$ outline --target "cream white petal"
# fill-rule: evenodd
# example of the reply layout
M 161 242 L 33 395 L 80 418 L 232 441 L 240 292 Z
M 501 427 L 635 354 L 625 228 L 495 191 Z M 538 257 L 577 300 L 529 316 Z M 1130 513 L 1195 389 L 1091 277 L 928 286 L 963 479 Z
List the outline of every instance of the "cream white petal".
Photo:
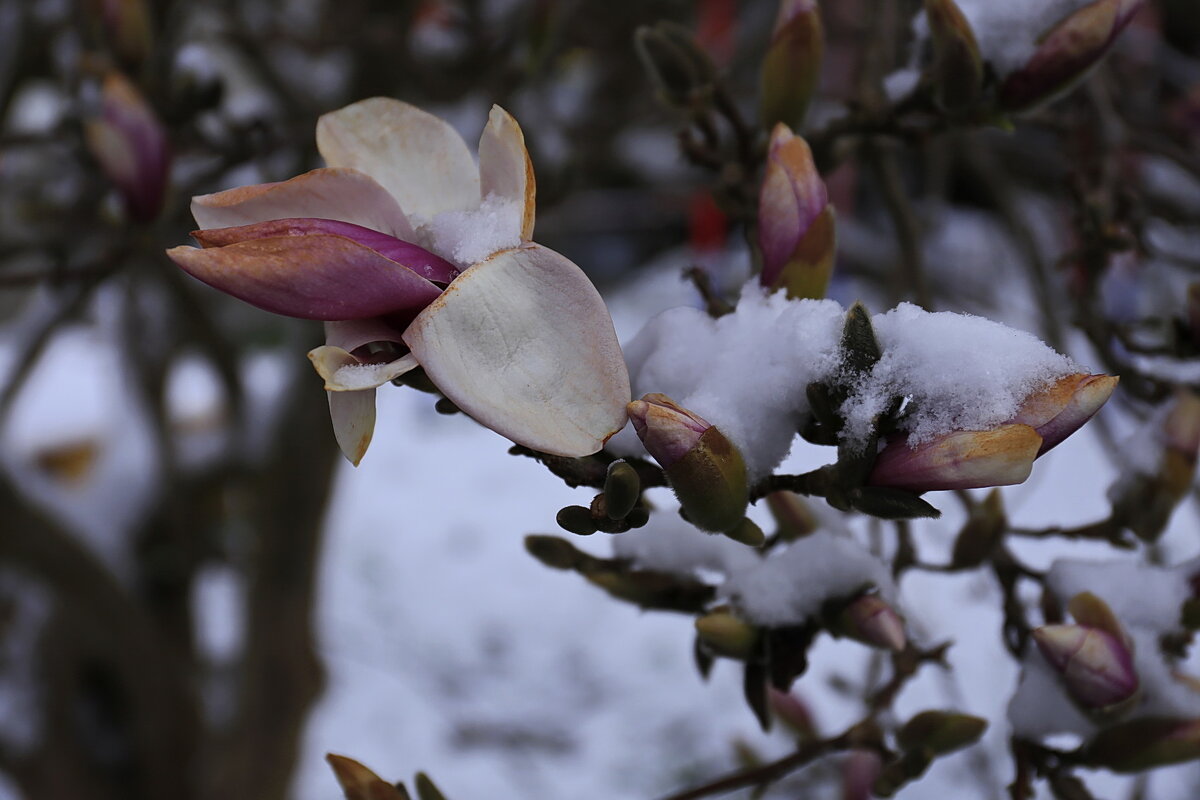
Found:
M 411 105 L 393 99 L 377 97 L 361 101 L 322 116 L 317 125 L 317 147 L 329 167 L 350 167 L 368 174 L 388 190 L 406 213 L 430 219 L 442 211 L 475 209 L 480 201 L 478 170 L 466 145 L 456 131 L 444 121 Z
M 378 363 L 364 363 L 340 347 L 325 345 L 310 351 L 308 355 L 315 369 L 325 381 L 325 390 L 332 392 L 355 392 L 378 387 L 419 366 L 417 359 L 410 354 L 390 362 Z
M 321 168 L 282 182 L 253 185 L 192 198 L 191 209 L 199 228 L 208 229 L 248 225 L 272 220 L 294 218 L 319 218 L 356 224 L 409 241 L 413 240 L 413 229 L 401 208 L 384 187 L 363 172 L 344 168 Z
M 625 426 L 630 389 L 625 363 L 605 304 L 584 273 L 564 256 L 537 244 L 499 252 L 466 271 L 405 330 L 404 340 L 437 387 L 460 408 L 481 423 L 517 443 L 551 454 L 578 457 L 598 451 L 608 437 Z
M 514 226 L 519 226 L 520 240 L 532 240 L 535 217 L 536 180 L 520 125 L 507 111 L 494 104 L 479 143 L 479 168 L 482 196 L 493 195 L 513 202 Z
M 331 419 L 336 440 L 343 454 L 356 467 L 364 455 L 372 439 L 376 416 L 375 389 L 368 390 L 349 392 L 328 392 Z

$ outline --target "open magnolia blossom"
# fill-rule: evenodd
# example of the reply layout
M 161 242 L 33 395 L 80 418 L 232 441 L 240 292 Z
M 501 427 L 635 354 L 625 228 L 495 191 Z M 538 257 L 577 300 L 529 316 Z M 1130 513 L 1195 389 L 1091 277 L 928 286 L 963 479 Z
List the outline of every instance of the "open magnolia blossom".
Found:
M 328 165 L 287 181 L 250 186 L 193 198 L 192 211 L 201 229 L 193 234 L 202 248 L 176 247 L 167 254 L 193 277 L 260 308 L 283 315 L 325 321 L 327 343 L 308 354 L 326 385 L 337 442 L 348 459 L 357 465 L 369 445 L 375 422 L 374 389 L 420 366 L 446 398 L 482 424 L 520 444 L 556 455 L 581 456 L 596 452 L 624 423 L 630 392 L 625 364 L 607 309 L 583 271 L 562 255 L 533 243 L 535 180 L 521 128 L 505 110 L 494 106 L 480 140 L 478 167 L 460 135 L 444 121 L 401 101 L 375 97 L 322 116 L 317 125 L 317 147 Z

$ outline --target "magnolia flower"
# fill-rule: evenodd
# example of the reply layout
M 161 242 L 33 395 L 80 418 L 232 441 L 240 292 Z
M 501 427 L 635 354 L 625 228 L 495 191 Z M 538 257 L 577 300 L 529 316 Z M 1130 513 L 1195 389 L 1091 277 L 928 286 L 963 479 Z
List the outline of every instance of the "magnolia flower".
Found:
M 624 362 L 605 304 L 582 270 L 560 254 L 530 242 L 534 223 L 535 179 L 520 127 L 504 109 L 493 107 L 480 141 L 478 168 L 461 137 L 445 122 L 406 103 L 375 97 L 322 116 L 317 125 L 317 145 L 328 166 L 280 183 L 261 184 L 193 198 L 192 211 L 201 229 L 194 234 L 203 248 L 177 247 L 167 254 L 192 276 L 260 308 L 284 315 L 325 321 L 327 343 L 308 354 L 328 390 L 335 435 L 346 457 L 357 465 L 370 442 L 375 420 L 374 389 L 420 366 L 445 397 L 480 423 L 524 446 L 557 455 L 582 456 L 598 451 L 606 439 L 624 425 L 630 386 Z
M 1119 379 L 1115 376 L 1079 374 L 1064 377 L 1047 388 L 1027 397 L 1013 419 L 989 431 L 954 431 L 910 448 L 902 435 L 890 439 L 878 456 L 868 480 L 869 485 L 894 487 L 918 492 L 1009 485 L 1023 482 L 1030 474 L 1034 460 L 1057 445 L 1091 418 L 1109 398 Z

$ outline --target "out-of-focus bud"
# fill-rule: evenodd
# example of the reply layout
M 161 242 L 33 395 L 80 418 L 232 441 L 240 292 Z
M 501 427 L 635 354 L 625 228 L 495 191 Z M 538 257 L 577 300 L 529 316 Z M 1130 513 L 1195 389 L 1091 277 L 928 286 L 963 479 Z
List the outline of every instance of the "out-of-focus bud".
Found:
M 1043 440 L 1031 426 L 1020 424 L 1006 424 L 990 431 L 955 431 L 910 448 L 902 435 L 891 438 L 878 456 L 867 481 L 868 485 L 899 488 L 917 492 L 953 489 L 978 488 L 1018 484 L 1027 479 Z
M 907 640 L 902 619 L 889 604 L 876 594 L 864 594 L 849 603 L 839 614 L 834 626 L 835 632 L 871 646 L 899 652 L 904 650 L 907 645 Z
M 912 750 L 925 749 L 936 755 L 943 755 L 967 747 L 981 738 L 987 726 L 987 721 L 981 718 L 961 713 L 936 711 L 926 711 L 918 714 L 909 720 L 897 733 L 897 742 L 903 750 Z
M 982 90 L 984 71 L 978 44 L 972 28 L 954 0 L 924 0 L 924 7 L 929 24 L 933 48 L 933 60 L 928 73 L 933 85 L 937 102 L 948 111 L 962 110 L 974 104 Z
M 745 462 L 741 454 L 719 429 L 675 403 L 665 395 L 655 393 L 628 404 L 628 413 L 636 431 L 648 451 L 661 465 L 689 520 L 699 528 L 714 532 L 730 531 L 742 522 L 748 501 L 748 487 Z
M 607 470 L 603 491 L 607 515 L 612 519 L 623 519 L 633 510 L 640 498 L 641 487 L 639 477 L 635 469 L 622 459 L 611 463 Z
M 414 784 L 418 800 L 446 800 L 444 795 L 428 776 L 423 772 L 418 772 L 415 777 Z
M 588 581 L 618 599 L 633 603 L 646 610 L 668 610 L 699 614 L 712 599 L 714 592 L 712 587 L 693 579 L 649 571 L 628 571 L 600 566 L 582 569 L 582 573 Z
M 761 79 L 760 119 L 765 128 L 781 123 L 797 130 L 801 128 L 808 108 L 817 90 L 823 53 L 823 32 L 817 0 L 781 0 L 773 32 L 763 64 Z
M 731 529 L 724 531 L 724 535 L 733 540 L 752 547 L 760 547 L 764 545 L 766 540 L 765 533 L 757 523 L 746 517 Z
M 1062 20 L 1045 35 L 1038 48 L 1025 66 L 1008 76 L 1000 86 L 999 97 L 1002 107 L 1009 111 L 1026 110 L 1055 98 L 1070 89 L 1107 54 L 1116 39 L 1146 0 L 1095 0 Z
M 1160 717 L 1143 717 L 1109 727 L 1101 731 L 1086 745 L 1085 752 L 1089 764 L 1106 768 L 1116 772 L 1139 772 L 1152 768 L 1200 759 L 1200 720 Z
M 776 719 L 781 721 L 796 734 L 800 743 L 815 741 L 819 738 L 818 729 L 811 710 L 805 701 L 793 692 L 783 692 L 769 685 L 768 690 L 768 700 L 769 706 Z
M 384 780 L 362 764 L 350 758 L 329 753 L 326 758 L 347 800 L 408 800 L 407 793 Z
M 881 758 L 876 751 L 857 749 L 849 752 L 842 762 L 841 768 L 842 784 L 841 800 L 869 800 L 873 795 L 872 788 L 879 776 L 882 768 Z
M 92 0 L 89 4 L 93 16 L 97 18 L 111 49 L 123 65 L 134 70 L 143 63 L 150 51 L 152 40 L 152 30 L 150 14 L 145 0 Z
M 525 537 L 525 546 L 528 552 L 545 565 L 555 569 L 568 570 L 577 568 L 585 559 L 585 555 L 569 542 L 557 536 L 541 535 L 530 535 Z
M 120 191 L 128 214 L 135 222 L 152 221 L 161 211 L 169 170 L 170 156 L 165 130 L 154 112 L 131 82 L 119 73 L 111 71 L 103 81 L 99 111 L 84 122 L 84 137 L 89 150 L 104 172 Z
M 1159 451 L 1157 469 L 1124 476 L 1110 490 L 1114 517 L 1145 541 L 1154 541 L 1161 535 L 1175 509 L 1190 489 L 1194 479 L 1200 442 L 1200 397 L 1189 391 L 1179 391 L 1154 432 L 1144 434 L 1156 438 Z
M 708 55 L 698 46 L 690 32 L 675 23 L 661 21 L 652 26 L 641 26 L 635 33 L 635 48 L 662 101 L 667 105 L 683 110 L 689 110 L 710 91 L 717 70 Z
M 1056 446 L 1086 423 L 1106 403 L 1118 384 L 1120 377 L 1105 375 L 1080 373 L 1063 377 L 1046 389 L 1035 393 L 1026 398 L 1012 422 L 1028 425 L 1034 428 L 1044 441 L 1038 451 L 1039 456 Z
M 993 551 L 1005 531 L 1007 522 L 1000 491 L 994 488 L 982 502 L 972 508 L 967 520 L 957 537 L 954 545 L 951 564 L 957 568 L 967 568 L 980 565 Z
M 1087 710 L 1104 710 L 1128 700 L 1138 691 L 1139 681 L 1134 667 L 1132 654 L 1125 642 L 1108 631 L 1083 625 L 1060 624 L 1044 626 L 1033 630 L 1032 637 L 1046 660 L 1059 674 L 1066 691 L 1078 705 Z
M 836 251 L 835 211 L 829 202 L 827 189 L 814 164 L 810 148 L 803 138 L 797 136 L 782 122 L 773 129 L 768 149 L 766 169 L 759 199 L 758 239 L 763 258 L 762 285 L 772 290 L 784 287 L 789 298 L 822 298 L 830 278 Z
M 755 653 L 761 638 L 760 630 L 736 616 L 727 609 L 718 609 L 696 619 L 695 626 L 699 640 L 713 654 L 745 661 Z
M 765 497 L 768 508 L 778 527 L 779 538 L 784 541 L 793 541 L 808 535 L 817 530 L 819 523 L 817 518 L 804 499 L 796 493 L 787 491 L 778 491 L 769 494 Z

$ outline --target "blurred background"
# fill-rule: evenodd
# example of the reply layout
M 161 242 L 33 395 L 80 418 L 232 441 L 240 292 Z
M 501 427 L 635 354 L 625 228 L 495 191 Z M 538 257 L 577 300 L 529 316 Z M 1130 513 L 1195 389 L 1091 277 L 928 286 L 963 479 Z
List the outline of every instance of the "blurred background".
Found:
M 338 797 L 321 755 L 343 751 L 398 779 L 428 768 L 451 797 L 645 798 L 787 745 L 758 732 L 732 672 L 704 686 L 691 664 L 691 622 L 637 612 L 527 558 L 520 535 L 552 528 L 558 507 L 587 500 L 462 417 L 438 416 L 432 398 L 404 388 L 383 392 L 373 450 L 355 471 L 336 453 L 324 393 L 302 354 L 321 341 L 320 325 L 273 317 L 211 291 L 174 268 L 162 251 L 188 241 L 190 196 L 293 176 L 319 165 L 313 134 L 318 115 L 371 95 L 398 97 L 448 119 L 472 142 L 497 102 L 522 123 L 538 177 L 538 240 L 578 262 L 609 297 L 624 339 L 656 309 L 736 292 L 751 268 L 746 239 L 757 191 L 756 157 L 712 161 L 695 144 L 711 134 L 717 153 L 763 139 L 754 124 L 760 67 L 778 7 L 774 0 L 336 0 L 0 0 L 0 798 L 7 800 L 261 800 Z M 1118 410 L 1030 485 L 1017 489 L 1009 506 L 1045 525 L 1082 523 L 1107 511 L 1105 487 L 1122 470 L 1119 441 L 1178 391 L 1200 384 L 1200 14 L 1190 0 L 1151 1 L 1085 84 L 1064 99 L 1016 122 L 893 114 L 897 89 L 927 57 L 913 36 L 914 0 L 842 0 L 824 5 L 825 61 L 806 127 L 839 217 L 839 257 L 829 296 L 883 310 L 901 301 L 982 314 L 1033 332 L 1096 369 L 1122 375 Z M 705 123 L 666 103 L 634 50 L 634 30 L 663 19 L 683 24 L 716 67 L 734 112 Z M 916 618 L 927 603 L 936 635 L 998 639 L 997 588 L 970 574 L 929 589 L 906 585 Z M 935 774 L 905 797 L 1000 797 L 1008 767 L 986 755 Z M 927 698 L 968 697 L 1001 717 L 1013 676 L 960 643 L 969 685 L 930 681 Z M 835 653 L 809 678 L 833 729 L 856 693 Z M 1196 517 L 1190 508 L 1152 537 L 1158 560 L 1196 555 Z M 936 622 L 937 608 L 954 599 L 993 607 L 974 623 Z M 828 768 L 804 779 L 836 797 Z M 927 543 L 948 544 L 954 516 Z

